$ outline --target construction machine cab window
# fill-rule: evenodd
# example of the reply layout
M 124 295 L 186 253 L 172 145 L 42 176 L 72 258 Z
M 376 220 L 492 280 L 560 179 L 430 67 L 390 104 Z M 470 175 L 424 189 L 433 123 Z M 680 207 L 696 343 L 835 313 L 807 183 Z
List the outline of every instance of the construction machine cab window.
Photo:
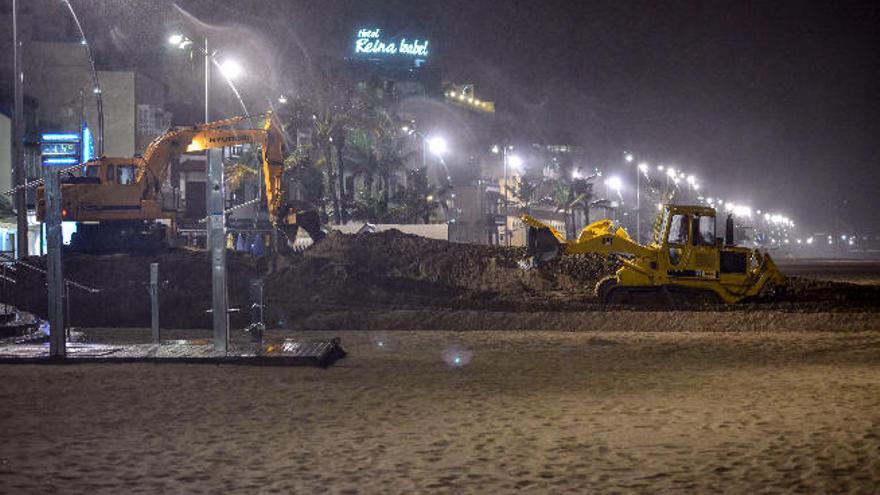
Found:
M 710 246 L 714 246 L 716 241 L 715 236 L 715 216 L 709 216 L 695 215 L 693 222 L 693 231 L 695 234 L 693 240 L 694 245 Z
M 123 185 L 127 184 L 131 184 L 135 182 L 136 172 L 136 166 L 132 165 L 118 165 L 117 175 L 118 183 Z
M 88 166 L 86 167 L 85 168 L 85 177 L 94 178 L 99 178 L 100 168 L 99 166 Z
M 680 244 L 682 245 L 687 244 L 688 238 L 688 223 L 686 215 L 678 214 L 672 215 L 667 240 L 668 244 Z
M 111 164 L 108 164 L 106 170 L 106 178 L 107 182 L 113 182 L 115 179 L 115 165 Z

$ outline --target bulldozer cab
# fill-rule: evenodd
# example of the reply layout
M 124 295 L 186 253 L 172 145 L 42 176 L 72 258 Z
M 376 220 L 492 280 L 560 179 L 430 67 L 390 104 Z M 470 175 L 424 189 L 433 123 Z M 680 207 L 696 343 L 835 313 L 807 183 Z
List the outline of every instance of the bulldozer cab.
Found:
M 720 247 L 716 237 L 716 221 L 714 209 L 697 206 L 666 205 L 663 215 L 662 228 L 657 231 L 661 238 L 654 240 L 660 248 L 661 265 L 667 266 L 667 276 L 672 277 L 681 277 L 714 279 L 718 276 L 720 260 Z

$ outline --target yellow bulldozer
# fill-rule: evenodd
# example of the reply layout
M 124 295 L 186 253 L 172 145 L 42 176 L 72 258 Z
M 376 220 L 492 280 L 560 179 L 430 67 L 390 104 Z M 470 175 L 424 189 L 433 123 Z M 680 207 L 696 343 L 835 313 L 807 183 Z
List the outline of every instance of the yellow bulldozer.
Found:
M 528 215 L 520 217 L 528 228 L 527 249 L 537 262 L 548 261 L 558 256 L 588 253 L 602 254 L 616 257 L 622 265 L 615 275 L 599 281 L 595 288 L 596 296 L 608 304 L 636 305 L 737 303 L 746 299 L 772 294 L 783 289 L 786 281 L 769 254 L 733 244 L 733 218 L 728 215 L 724 238 L 716 237 L 716 211 L 706 206 L 664 205 L 655 225 L 653 240 L 647 245 L 636 243 L 622 227 L 615 226 L 611 220 L 600 220 L 585 227 L 575 240 L 569 240 L 555 229 Z

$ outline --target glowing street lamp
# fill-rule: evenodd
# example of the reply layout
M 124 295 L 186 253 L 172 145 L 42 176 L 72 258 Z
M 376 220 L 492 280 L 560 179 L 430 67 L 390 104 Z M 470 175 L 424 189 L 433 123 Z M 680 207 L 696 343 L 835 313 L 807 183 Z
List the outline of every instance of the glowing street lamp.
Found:
M 509 167 L 517 170 L 521 170 L 524 164 L 523 160 L 520 156 L 516 155 L 512 155 L 508 157 L 508 163 Z
M 605 185 L 619 193 L 622 186 L 622 182 L 620 178 L 616 176 L 612 176 L 605 180 Z
M 220 64 L 220 70 L 222 75 L 228 79 L 236 79 L 242 74 L 243 70 L 241 65 L 234 60 L 228 59 Z
M 209 51 L 208 38 L 205 38 L 204 47 L 195 47 L 193 40 L 182 34 L 176 33 L 168 36 L 168 43 L 182 50 L 188 49 L 192 45 L 194 49 L 204 55 L 205 71 L 205 87 L 204 91 L 205 105 L 205 122 L 210 121 L 209 106 L 210 68 L 212 63 L 219 69 L 221 74 L 226 80 L 230 88 L 237 98 L 245 115 L 250 115 L 238 90 L 232 82 L 232 80 L 238 77 L 244 72 L 242 66 L 234 60 L 228 59 L 221 63 L 217 61 L 216 55 L 216 51 Z M 282 95 L 278 103 L 286 103 L 286 98 Z
M 448 143 L 444 138 L 437 136 L 433 137 L 430 137 L 426 139 L 429 151 L 433 154 L 438 157 L 442 157 L 442 155 L 446 154 L 448 150 Z

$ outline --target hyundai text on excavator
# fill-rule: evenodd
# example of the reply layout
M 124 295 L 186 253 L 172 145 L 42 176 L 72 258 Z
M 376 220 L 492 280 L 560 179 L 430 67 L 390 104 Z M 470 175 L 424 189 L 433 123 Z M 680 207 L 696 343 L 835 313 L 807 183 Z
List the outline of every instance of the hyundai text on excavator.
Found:
M 601 220 L 588 225 L 575 240 L 568 240 L 560 232 L 528 215 L 521 216 L 524 224 L 528 226 L 527 249 L 538 262 L 547 261 L 561 255 L 592 253 L 615 256 L 622 265 L 615 275 L 602 280 L 595 286 L 596 295 L 606 303 L 633 305 L 678 305 L 714 303 L 735 303 L 783 288 L 786 280 L 768 254 L 733 244 L 733 217 L 727 219 L 724 239 L 716 238 L 716 211 L 712 208 L 701 206 L 665 205 L 656 223 L 652 242 L 646 246 L 635 242 L 622 227 L 616 227 L 611 220 Z
M 270 112 L 263 115 L 265 119 L 263 125 L 255 128 L 240 128 L 255 117 L 238 117 L 171 130 L 156 138 L 140 157 L 128 158 L 102 157 L 84 164 L 82 176 L 62 177 L 62 219 L 79 223 L 71 242 L 73 250 L 93 253 L 127 251 L 152 251 L 165 245 L 167 233 L 175 234 L 177 225 L 177 210 L 162 209 L 161 186 L 169 172 L 169 162 L 184 153 L 243 144 L 260 146 L 263 183 L 269 216 L 273 224 L 283 234 L 282 247 L 295 240 L 298 229 L 301 225 L 316 242 L 324 237 L 317 212 L 309 208 L 298 209 L 285 202 L 282 175 L 284 168 L 284 138 L 275 116 Z M 43 186 L 37 188 L 37 217 L 41 221 L 46 217 Z

